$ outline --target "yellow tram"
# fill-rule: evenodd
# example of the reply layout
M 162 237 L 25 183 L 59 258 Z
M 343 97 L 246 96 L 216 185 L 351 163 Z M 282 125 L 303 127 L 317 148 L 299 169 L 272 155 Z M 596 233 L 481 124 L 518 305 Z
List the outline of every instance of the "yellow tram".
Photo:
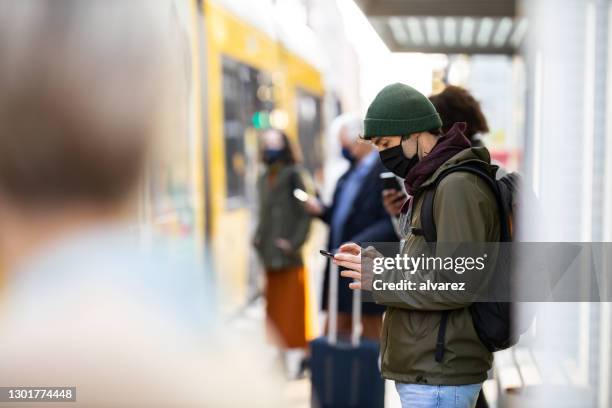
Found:
M 250 246 L 255 202 L 255 180 L 258 170 L 258 135 L 260 129 L 270 126 L 282 128 L 302 153 L 304 165 L 317 175 L 322 169 L 321 136 L 324 89 L 323 78 L 314 61 L 309 60 L 297 49 L 290 47 L 277 30 L 277 22 L 270 12 L 268 21 L 255 21 L 249 18 L 248 8 L 266 2 L 238 0 L 174 0 L 173 9 L 187 45 L 186 81 L 189 85 L 186 97 L 189 115 L 179 133 L 165 141 L 160 163 L 148 183 L 145 217 L 157 229 L 192 239 L 200 248 L 206 248 L 205 254 L 214 267 L 224 306 L 234 309 L 244 304 L 252 293 L 248 293 L 256 276 L 257 264 Z M 257 15 L 268 15 L 258 10 Z

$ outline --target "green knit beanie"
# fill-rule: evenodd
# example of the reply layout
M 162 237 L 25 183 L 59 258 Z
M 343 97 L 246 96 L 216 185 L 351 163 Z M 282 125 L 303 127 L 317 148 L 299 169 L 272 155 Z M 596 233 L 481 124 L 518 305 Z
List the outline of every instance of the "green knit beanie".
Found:
M 373 137 L 388 136 L 401 136 L 441 128 L 442 122 L 438 113 L 428 98 L 410 86 L 398 83 L 387 86 L 381 90 L 370 105 L 368 109 L 364 123 L 364 138 L 368 139 Z

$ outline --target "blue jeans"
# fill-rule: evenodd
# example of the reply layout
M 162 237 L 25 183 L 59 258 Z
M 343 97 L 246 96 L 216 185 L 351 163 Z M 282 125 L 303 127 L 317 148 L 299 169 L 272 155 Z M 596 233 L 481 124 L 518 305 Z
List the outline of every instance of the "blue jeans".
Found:
M 474 408 L 481 388 L 481 384 L 474 384 L 454 386 L 416 384 L 409 384 L 396 382 L 396 388 L 400 397 L 402 408 Z

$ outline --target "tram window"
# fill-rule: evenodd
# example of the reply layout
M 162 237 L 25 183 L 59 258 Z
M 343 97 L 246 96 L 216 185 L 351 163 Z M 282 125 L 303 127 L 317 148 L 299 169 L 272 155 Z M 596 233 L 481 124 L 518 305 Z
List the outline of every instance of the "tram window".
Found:
M 298 136 L 305 167 L 314 174 L 319 173 L 322 167 L 322 161 L 321 118 L 321 99 L 301 90 L 298 93 Z
M 227 57 L 223 57 L 223 90 L 225 158 L 227 201 L 229 207 L 240 207 L 248 203 L 246 184 L 246 177 L 247 171 L 253 158 L 248 158 L 245 148 L 245 133 L 252 124 L 252 119 L 255 113 L 264 110 L 270 111 L 274 108 L 270 101 L 263 100 L 258 93 L 262 86 L 266 87 L 271 83 L 270 79 L 264 74 L 253 68 Z

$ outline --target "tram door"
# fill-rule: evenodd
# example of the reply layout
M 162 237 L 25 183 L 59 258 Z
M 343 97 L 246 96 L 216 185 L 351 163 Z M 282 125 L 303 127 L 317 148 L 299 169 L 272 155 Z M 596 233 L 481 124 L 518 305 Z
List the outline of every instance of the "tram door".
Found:
M 223 57 L 223 95 L 226 187 L 226 205 L 225 212 L 233 212 L 238 219 L 240 235 L 237 240 L 246 240 L 245 245 L 244 259 L 248 259 L 243 269 L 246 274 L 245 302 L 251 300 L 259 294 L 261 287 L 256 256 L 250 248 L 250 242 L 256 223 L 256 206 L 257 200 L 256 181 L 259 168 L 258 128 L 266 127 L 266 121 L 274 107 L 272 96 L 270 76 L 258 70 L 228 57 Z M 245 230 L 250 233 L 245 237 Z

